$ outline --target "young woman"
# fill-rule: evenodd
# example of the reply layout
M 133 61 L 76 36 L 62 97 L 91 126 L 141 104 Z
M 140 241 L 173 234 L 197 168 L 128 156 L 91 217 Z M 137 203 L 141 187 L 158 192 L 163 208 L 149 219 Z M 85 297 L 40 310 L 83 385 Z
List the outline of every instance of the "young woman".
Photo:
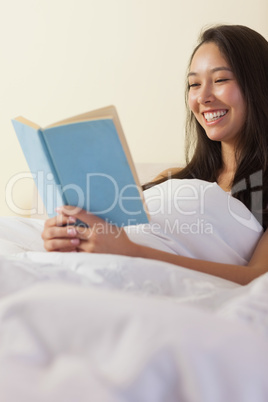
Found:
M 189 63 L 186 97 L 188 109 L 186 136 L 187 152 L 187 164 L 185 168 L 159 177 L 155 182 L 147 184 L 144 194 L 153 219 L 146 231 L 143 226 L 120 229 L 107 224 L 99 218 L 82 210 L 78 211 L 68 206 L 59 210 L 59 216 L 46 221 L 42 237 L 47 251 L 73 251 L 95 253 L 111 253 L 160 260 L 221 277 L 245 285 L 255 278 L 268 271 L 268 172 L 268 42 L 258 33 L 244 26 L 222 25 L 206 30 L 202 35 Z M 89 224 L 89 229 L 81 229 L 67 225 L 79 219 Z M 157 233 L 152 229 L 155 223 L 159 224 Z M 178 226 L 172 225 L 176 221 Z

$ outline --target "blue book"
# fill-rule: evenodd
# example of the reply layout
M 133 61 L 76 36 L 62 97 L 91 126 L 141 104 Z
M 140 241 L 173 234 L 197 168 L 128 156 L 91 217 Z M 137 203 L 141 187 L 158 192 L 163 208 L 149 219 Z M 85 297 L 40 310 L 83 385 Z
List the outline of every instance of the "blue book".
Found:
M 18 117 L 12 120 L 15 131 L 49 218 L 56 215 L 55 208 L 64 205 L 78 206 L 102 218 L 108 222 L 120 226 L 147 223 L 149 218 L 144 201 L 143 195 L 135 168 L 116 110 L 113 105 L 67 119 L 43 128 L 22 117 Z

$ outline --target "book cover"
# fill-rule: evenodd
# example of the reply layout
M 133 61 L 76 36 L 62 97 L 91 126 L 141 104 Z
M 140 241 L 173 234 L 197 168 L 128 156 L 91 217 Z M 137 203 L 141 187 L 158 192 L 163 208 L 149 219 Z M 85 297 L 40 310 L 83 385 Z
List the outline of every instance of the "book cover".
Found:
M 104 219 L 108 222 L 120 226 L 131 225 L 148 222 L 148 216 L 144 203 L 143 196 L 135 169 L 115 108 L 111 106 L 71 118 L 52 125 L 43 129 L 22 117 L 12 120 L 14 128 L 43 202 L 50 217 L 55 215 L 55 207 L 63 205 L 69 205 L 78 206 Z

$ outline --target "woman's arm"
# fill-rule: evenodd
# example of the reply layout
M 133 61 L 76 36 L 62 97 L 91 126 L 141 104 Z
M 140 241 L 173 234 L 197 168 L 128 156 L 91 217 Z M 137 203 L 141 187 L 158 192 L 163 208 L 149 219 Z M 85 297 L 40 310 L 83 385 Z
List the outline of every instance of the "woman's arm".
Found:
M 47 221 L 42 235 L 45 248 L 49 251 L 74 251 L 94 253 L 105 253 L 116 254 L 154 259 L 185 267 L 186 268 L 216 276 L 244 285 L 268 271 L 268 229 L 264 234 L 259 242 L 249 263 L 247 266 L 219 263 L 191 258 L 169 253 L 134 243 L 128 237 L 124 229 L 108 224 L 99 218 L 82 210 L 75 213 L 73 207 L 64 207 L 58 217 L 52 218 Z M 88 224 L 91 228 L 81 228 L 73 226 L 62 226 L 75 222 L 76 218 Z
M 173 254 L 138 245 L 136 245 L 136 255 L 145 258 L 155 259 L 167 262 L 197 271 L 217 276 L 242 285 L 246 285 L 254 279 L 267 272 L 268 272 L 268 229 L 266 231 L 260 240 L 256 248 L 252 257 L 247 266 L 231 264 L 220 263 L 196 259 Z

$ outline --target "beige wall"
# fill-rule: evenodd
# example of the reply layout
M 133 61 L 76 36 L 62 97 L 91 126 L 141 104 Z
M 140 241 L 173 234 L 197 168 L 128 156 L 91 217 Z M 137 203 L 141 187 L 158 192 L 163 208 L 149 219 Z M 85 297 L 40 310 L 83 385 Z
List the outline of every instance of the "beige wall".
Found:
M 19 173 L 27 171 L 27 166 L 10 123 L 11 118 L 20 114 L 42 125 L 48 124 L 63 118 L 113 103 L 117 106 L 135 163 L 165 163 L 174 162 L 183 163 L 184 85 L 184 75 L 187 62 L 199 32 L 204 25 L 219 23 L 231 23 L 248 25 L 268 38 L 268 8 L 266 0 L 228 0 L 218 3 L 213 0 L 58 0 L 10 0 L 5 2 L 1 0 L 0 13 L 0 107 L 0 136 L 1 140 L 0 155 L 1 180 L 0 215 L 14 215 L 14 203 L 20 208 L 27 207 L 31 198 L 32 185 L 29 178 L 17 181 L 16 185 L 10 185 L 12 178 Z M 5 188 L 8 183 L 8 206 L 5 197 Z M 9 203 L 12 194 L 13 204 Z

